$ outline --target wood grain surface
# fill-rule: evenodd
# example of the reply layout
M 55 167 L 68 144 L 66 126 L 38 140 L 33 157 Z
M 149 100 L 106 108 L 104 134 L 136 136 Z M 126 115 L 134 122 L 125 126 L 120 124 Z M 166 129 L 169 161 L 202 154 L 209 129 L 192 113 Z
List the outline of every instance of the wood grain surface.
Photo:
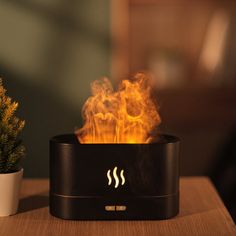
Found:
M 20 205 L 18 214 L 13 216 L 0 218 L 0 236 L 18 236 L 22 235 L 26 236 L 63 235 L 67 236 L 72 235 L 87 235 L 110 236 L 123 235 L 127 236 L 132 235 L 136 236 L 141 235 L 169 235 L 192 236 L 197 235 L 201 236 L 208 235 L 226 235 L 224 236 L 236 235 L 236 227 L 232 219 L 226 209 L 209 179 L 204 177 L 183 177 L 180 182 L 180 214 L 176 217 L 172 219 L 159 221 L 71 221 L 58 219 L 50 215 L 48 209 L 48 193 L 49 185 L 47 179 L 24 179 L 22 186 Z

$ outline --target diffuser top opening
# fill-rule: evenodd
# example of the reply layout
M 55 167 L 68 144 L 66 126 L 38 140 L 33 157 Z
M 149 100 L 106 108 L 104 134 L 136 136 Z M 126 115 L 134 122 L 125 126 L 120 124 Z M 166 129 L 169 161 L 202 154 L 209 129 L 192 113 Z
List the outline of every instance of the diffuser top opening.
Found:
M 145 143 L 147 144 L 139 143 L 141 144 L 135 143 L 137 144 L 118 143 L 103 143 L 89 144 L 85 144 L 88 145 L 155 145 L 162 144 L 179 142 L 181 140 L 177 137 L 172 135 L 164 134 L 159 134 L 158 137 L 158 139 L 151 143 Z M 81 145 L 78 140 L 75 134 L 61 134 L 63 135 L 58 135 L 53 137 L 51 140 L 53 142 L 68 145 L 74 144 L 78 144 Z

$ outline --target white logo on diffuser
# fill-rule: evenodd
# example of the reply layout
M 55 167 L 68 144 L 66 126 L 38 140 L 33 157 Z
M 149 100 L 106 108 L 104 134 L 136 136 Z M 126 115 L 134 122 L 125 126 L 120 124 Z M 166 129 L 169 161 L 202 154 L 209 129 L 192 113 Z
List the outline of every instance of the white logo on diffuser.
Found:
M 112 172 L 111 171 L 110 168 L 107 172 L 108 183 L 109 187 L 113 182 L 113 178 L 115 182 L 114 183 L 114 187 L 117 188 L 118 188 L 120 184 L 123 185 L 125 184 L 124 170 L 122 169 L 120 172 L 119 176 L 117 174 L 117 169 L 119 168 L 115 167 L 114 168 L 112 171 Z M 111 173 L 112 173 L 112 177 L 111 174 Z M 118 177 L 120 176 L 120 178 Z M 121 178 L 121 182 L 120 180 Z

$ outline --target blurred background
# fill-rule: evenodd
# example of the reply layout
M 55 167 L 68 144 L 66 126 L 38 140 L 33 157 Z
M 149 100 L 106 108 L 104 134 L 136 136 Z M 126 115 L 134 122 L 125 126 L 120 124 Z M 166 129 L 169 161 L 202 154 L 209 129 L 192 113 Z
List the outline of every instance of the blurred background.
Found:
M 9 95 L 20 103 L 18 115 L 27 121 L 22 137 L 27 148 L 27 156 L 23 163 L 26 177 L 48 177 L 48 141 L 52 135 L 73 132 L 75 128 L 82 126 L 81 111 L 83 103 L 90 94 L 90 82 L 102 76 L 111 76 L 114 83 L 137 71 L 148 70 L 153 74 L 153 88 L 159 103 L 162 120 L 161 131 L 178 135 L 182 139 L 181 158 L 181 175 L 206 175 L 211 178 L 232 215 L 236 219 L 236 24 L 236 5 L 235 1 L 205 0 L 196 1 L 190 0 L 84 0 L 79 1 L 67 0 L 1 0 L 0 5 L 0 74 Z

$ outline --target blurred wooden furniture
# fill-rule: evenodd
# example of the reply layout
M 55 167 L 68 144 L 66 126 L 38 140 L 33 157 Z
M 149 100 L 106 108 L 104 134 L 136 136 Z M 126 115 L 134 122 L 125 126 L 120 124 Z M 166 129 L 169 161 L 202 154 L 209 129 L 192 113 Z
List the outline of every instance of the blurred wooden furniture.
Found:
M 178 216 L 172 219 L 160 221 L 70 221 L 58 219 L 49 214 L 48 205 L 48 193 L 49 185 L 47 179 L 25 179 L 23 182 L 20 205 L 18 214 L 10 217 L 0 218 L 0 236 L 15 236 L 22 235 L 26 236 L 63 235 L 115 235 L 119 236 L 126 235 L 151 235 L 184 235 L 188 236 L 201 235 L 236 235 L 236 228 L 234 223 L 218 195 L 209 179 L 204 177 L 183 177 L 180 182 L 180 212 Z
M 141 70 L 151 71 L 154 75 L 155 93 L 159 104 L 162 121 L 160 128 L 162 132 L 175 134 L 182 139 L 181 160 L 181 175 L 209 175 L 214 167 L 218 154 L 230 135 L 232 130 L 236 125 L 236 87 L 234 57 L 236 49 L 235 45 L 236 29 L 235 24 L 229 22 L 236 22 L 236 6 L 235 1 L 224 1 L 204 0 L 197 1 L 174 0 L 111 0 L 111 42 L 112 46 L 111 69 L 112 78 L 117 81 Z M 221 45 L 218 34 L 227 41 Z M 172 72 L 172 76 L 165 76 L 168 72 Z M 161 74 L 166 84 L 162 84 Z M 223 37 L 222 31 L 224 31 L 227 37 Z M 217 51 L 217 55 L 213 54 Z
M 120 79 L 139 70 L 150 70 L 149 64 L 152 57 L 156 53 L 164 50 L 175 55 L 180 53 L 183 57 L 187 68 L 186 80 L 191 82 L 198 83 L 204 82 L 205 79 L 209 80 L 212 72 L 215 73 L 214 68 L 218 64 L 210 57 L 220 57 L 224 59 L 223 55 L 220 48 L 221 46 L 214 37 L 213 42 L 209 35 L 213 30 L 213 36 L 219 37 L 223 34 L 224 28 L 220 26 L 225 24 L 227 29 L 228 20 L 231 21 L 235 19 L 236 9 L 235 1 L 229 0 L 223 2 L 211 0 L 190 1 L 188 0 L 111 0 L 111 41 L 112 45 L 111 72 L 113 78 Z M 192 77 L 201 66 L 202 55 L 205 60 L 210 60 L 204 67 L 212 66 L 212 68 L 206 68 L 214 71 L 207 73 L 207 79 L 201 72 Z M 213 50 L 208 49 L 204 53 L 205 47 L 209 47 L 208 40 L 213 44 Z M 212 51 L 217 51 L 219 48 L 219 54 L 212 54 Z M 222 49 L 223 52 L 227 48 L 226 44 Z M 226 37 L 231 37 L 235 38 L 235 36 L 230 35 Z M 230 49 L 235 50 L 231 44 Z M 210 55 L 205 58 L 205 53 Z M 236 34 L 233 27 L 233 35 Z M 231 32 L 224 32 L 227 34 L 231 34 Z M 215 79 L 209 83 L 214 83 Z M 177 56 L 178 60 L 182 58 Z

